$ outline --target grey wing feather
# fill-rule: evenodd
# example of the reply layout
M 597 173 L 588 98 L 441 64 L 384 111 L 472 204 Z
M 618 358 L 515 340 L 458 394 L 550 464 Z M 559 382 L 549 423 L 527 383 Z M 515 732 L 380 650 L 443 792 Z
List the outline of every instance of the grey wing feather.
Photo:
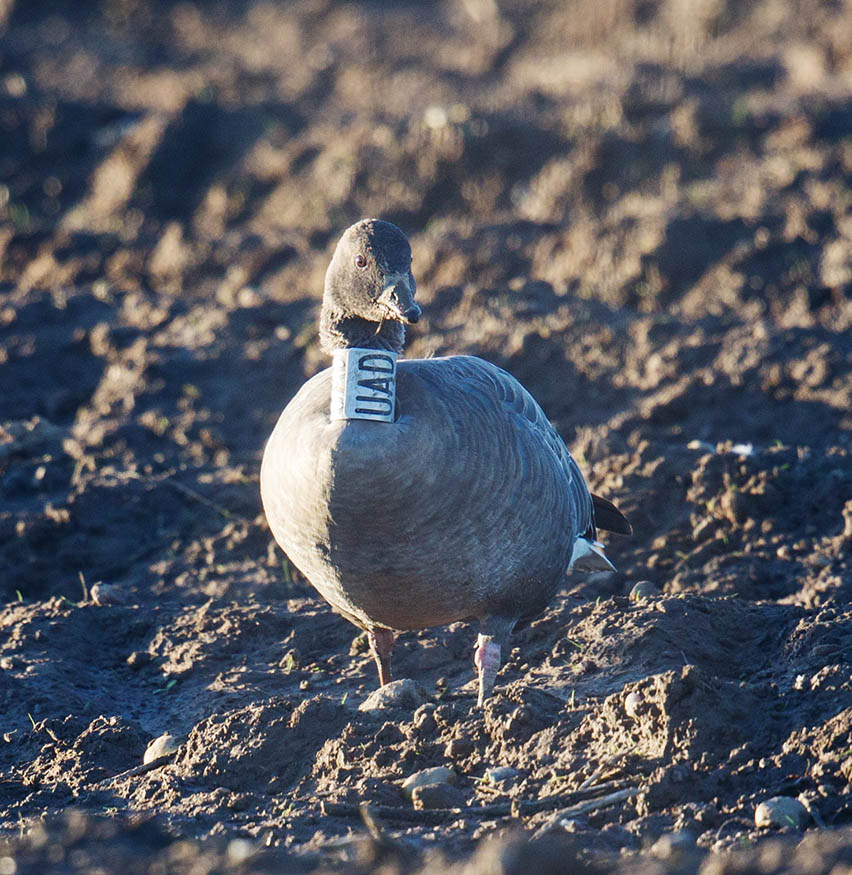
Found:
M 593 500 L 581 471 L 558 433 L 548 419 L 540 406 L 519 381 L 506 371 L 482 359 L 466 356 L 456 356 L 449 360 L 460 370 L 459 376 L 465 385 L 468 398 L 474 396 L 476 387 L 491 388 L 484 393 L 491 397 L 482 401 L 490 401 L 496 396 L 504 408 L 536 433 L 553 454 L 565 476 L 567 487 L 572 497 L 576 513 L 577 535 L 596 541 Z

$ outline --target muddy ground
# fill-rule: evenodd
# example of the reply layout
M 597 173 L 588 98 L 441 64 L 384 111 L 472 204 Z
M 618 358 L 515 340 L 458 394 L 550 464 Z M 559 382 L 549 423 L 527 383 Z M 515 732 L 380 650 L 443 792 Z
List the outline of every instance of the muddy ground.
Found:
M 453 0 L 437 3 L 221 2 L 5 0 L 0 8 L 0 588 L 0 872 L 87 871 L 389 871 L 608 871 L 805 872 L 852 865 L 852 527 L 852 9 L 839 3 L 714 0 L 606 0 L 602 3 Z M 608 540 L 619 574 L 572 575 L 546 614 L 517 635 L 494 700 L 476 714 L 471 653 L 476 630 L 465 624 L 401 637 L 395 670 L 423 684 L 430 703 L 359 712 L 377 677 L 358 631 L 330 611 L 274 546 L 261 512 L 257 477 L 263 445 L 280 411 L 306 377 L 326 366 L 315 331 L 324 269 L 340 230 L 367 214 L 394 220 L 410 235 L 424 318 L 410 334 L 409 356 L 474 352 L 510 370 L 536 395 L 598 490 L 630 514 L 635 536 Z M 452 766 L 459 780 L 432 808 L 416 810 L 399 789 L 404 777 L 430 766 Z M 754 807 L 774 795 L 800 798 L 806 822 L 756 829 Z M 134 774 L 149 741 L 167 731 L 183 744 L 160 767 Z M 634 602 L 627 595 L 638 581 L 651 580 L 662 594 Z M 497 765 L 517 770 L 500 780 L 485 775 Z M 371 828 L 358 815 L 361 802 L 371 803 Z

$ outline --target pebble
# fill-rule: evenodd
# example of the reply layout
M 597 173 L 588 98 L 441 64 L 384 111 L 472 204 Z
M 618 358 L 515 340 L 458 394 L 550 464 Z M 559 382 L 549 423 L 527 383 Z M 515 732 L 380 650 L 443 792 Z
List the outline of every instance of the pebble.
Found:
M 754 817 L 756 826 L 760 828 L 764 827 L 775 828 L 792 827 L 796 829 L 803 829 L 811 819 L 807 810 L 798 800 L 791 797 L 777 796 L 760 803 L 756 808 Z
M 175 753 L 179 748 L 181 742 L 169 733 L 165 733 L 160 736 L 150 741 L 143 755 L 143 764 L 147 764 L 163 756 Z
M 402 792 L 406 798 L 411 799 L 416 788 L 437 784 L 454 784 L 458 781 L 458 776 L 451 768 L 440 766 L 419 771 L 410 775 L 402 784 Z
M 644 697 L 636 691 L 632 691 L 624 698 L 624 709 L 628 716 L 635 719 L 639 714 L 644 703 Z
M 660 590 L 651 580 L 641 580 L 634 585 L 630 591 L 629 596 L 630 600 L 636 602 L 661 595 Z
M 229 841 L 226 851 L 227 860 L 231 864 L 237 866 L 246 862 L 255 852 L 255 845 L 252 841 L 242 838 L 236 838 Z
M 417 810 L 459 808 L 464 807 L 465 799 L 463 792 L 456 787 L 446 783 L 439 783 L 426 785 L 415 788 L 412 794 L 413 807 Z
M 497 785 L 515 782 L 521 774 L 517 769 L 505 766 L 492 767 L 486 770 L 484 777 L 487 782 Z
M 426 702 L 429 697 L 425 689 L 418 683 L 411 679 L 401 679 L 382 686 L 373 691 L 359 706 L 360 711 L 374 711 L 392 708 L 403 708 L 413 711 Z
M 667 833 L 660 836 L 650 849 L 651 855 L 660 860 L 673 860 L 696 846 L 696 836 L 690 830 L 682 830 L 671 833 Z
M 716 453 L 716 446 L 708 442 L 696 439 L 688 441 L 687 449 L 694 450 L 698 450 L 707 453 Z
M 99 606 L 123 604 L 126 600 L 126 596 L 121 587 L 109 583 L 97 582 L 91 588 L 90 595 L 95 604 Z

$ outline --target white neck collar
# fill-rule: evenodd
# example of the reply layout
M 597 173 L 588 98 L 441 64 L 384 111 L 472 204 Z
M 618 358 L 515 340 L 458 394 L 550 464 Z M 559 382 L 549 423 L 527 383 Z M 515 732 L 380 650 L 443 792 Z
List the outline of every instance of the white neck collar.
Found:
M 331 403 L 330 416 L 331 420 L 352 419 L 363 419 L 384 422 L 393 422 L 395 414 L 397 353 L 392 351 L 360 348 L 336 349 L 333 354 Z

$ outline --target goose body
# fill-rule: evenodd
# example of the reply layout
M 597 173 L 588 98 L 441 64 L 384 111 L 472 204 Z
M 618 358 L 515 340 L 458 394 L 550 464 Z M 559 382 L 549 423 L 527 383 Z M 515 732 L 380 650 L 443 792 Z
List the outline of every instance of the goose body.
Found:
M 396 417 L 393 423 L 331 418 L 332 372 L 329 368 L 312 377 L 285 408 L 266 447 L 261 468 L 261 494 L 270 529 L 290 559 L 335 610 L 369 632 L 382 683 L 390 679 L 389 656 L 394 632 L 437 626 L 468 618 L 479 619 L 481 632 L 476 659 L 480 674 L 480 701 L 491 692 L 503 648 L 515 623 L 534 617 L 548 605 L 572 563 L 611 568 L 596 543 L 595 503 L 573 458 L 533 397 L 508 372 L 471 355 L 397 362 Z M 598 499 L 604 511 L 629 532 L 629 524 L 611 504 Z
M 397 630 L 417 629 L 495 614 L 514 621 L 535 616 L 548 604 L 569 566 L 576 537 L 592 530 L 592 503 L 587 487 L 563 443 L 529 393 L 509 374 L 483 360 L 463 355 L 439 359 L 399 361 L 396 383 L 401 412 L 395 423 L 330 419 L 331 369 L 311 378 L 284 411 L 272 435 L 262 465 L 261 488 L 268 521 L 278 543 L 334 609 L 365 628 L 375 624 Z

